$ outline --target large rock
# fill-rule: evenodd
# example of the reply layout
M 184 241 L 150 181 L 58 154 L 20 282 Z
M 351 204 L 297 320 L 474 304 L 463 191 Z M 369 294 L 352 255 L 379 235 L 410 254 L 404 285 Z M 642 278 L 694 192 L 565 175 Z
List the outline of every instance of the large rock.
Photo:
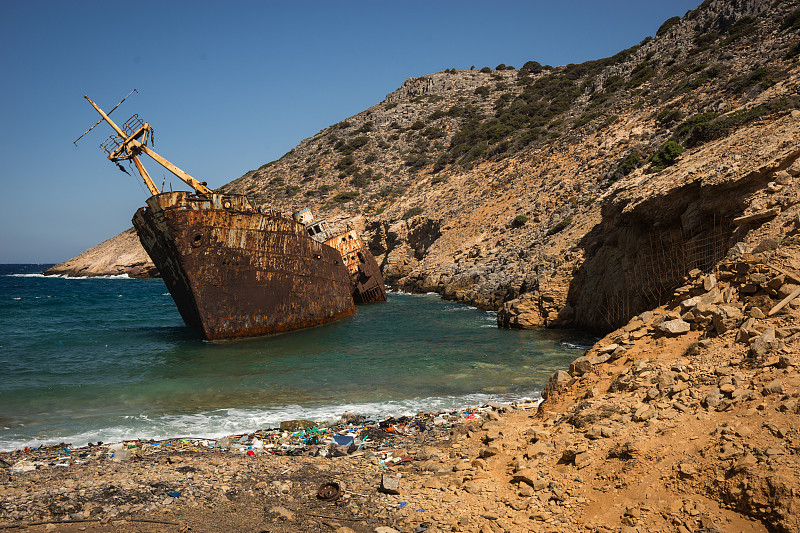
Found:
M 547 399 L 551 394 L 559 390 L 571 380 L 572 376 L 566 371 L 559 370 L 552 375 L 541 394 L 543 399 Z
M 400 480 L 397 476 L 390 474 L 384 474 L 381 478 L 381 484 L 379 490 L 384 493 L 389 494 L 395 494 L 395 495 L 400 493 Z
M 546 321 L 542 313 L 542 307 L 539 301 L 529 294 L 526 294 L 521 297 L 505 303 L 502 308 L 498 310 L 497 317 L 498 327 L 527 329 L 544 326 Z
M 159 276 L 157 269 L 143 248 L 134 229 L 130 228 L 118 235 L 107 240 L 64 262 L 58 264 L 45 271 L 44 275 L 63 275 L 73 277 L 90 277 L 119 275 L 126 274 L 131 277 L 149 278 Z
M 757 358 L 763 357 L 783 346 L 782 341 L 778 340 L 776 337 L 774 328 L 768 328 L 753 341 L 750 347 L 750 355 Z
M 669 335 L 680 335 L 689 332 L 691 327 L 689 323 L 681 319 L 676 319 L 663 322 L 658 325 L 657 329 L 662 333 Z
M 581 376 L 588 373 L 592 372 L 592 363 L 587 357 L 583 356 L 575 360 L 570 364 L 570 368 L 569 373 L 573 376 Z
M 741 324 L 744 318 L 742 311 L 737 307 L 729 305 L 721 305 L 713 312 L 713 324 L 718 334 L 722 335 L 729 330 L 738 328 Z

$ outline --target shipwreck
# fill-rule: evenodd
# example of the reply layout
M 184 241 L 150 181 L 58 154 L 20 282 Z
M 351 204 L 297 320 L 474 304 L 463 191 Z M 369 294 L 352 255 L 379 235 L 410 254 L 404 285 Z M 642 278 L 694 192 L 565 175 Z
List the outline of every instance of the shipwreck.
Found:
M 119 166 L 121 161 L 132 161 L 151 194 L 144 207 L 137 209 L 132 221 L 142 245 L 159 271 L 186 325 L 208 340 L 265 335 L 324 324 L 355 313 L 355 304 L 386 301 L 386 293 L 379 267 L 357 232 L 348 227 L 343 233 L 333 234 L 325 221 L 316 221 L 309 208 L 302 208 L 291 216 L 254 206 L 246 196 L 215 192 L 152 150 L 153 129 L 135 114 L 120 127 L 89 97 L 84 96 L 103 118 L 96 123 L 107 122 L 115 132 L 101 144 L 109 159 Z M 158 189 L 140 160 L 141 153 L 149 156 L 194 190 L 190 191 L 163 192 Z

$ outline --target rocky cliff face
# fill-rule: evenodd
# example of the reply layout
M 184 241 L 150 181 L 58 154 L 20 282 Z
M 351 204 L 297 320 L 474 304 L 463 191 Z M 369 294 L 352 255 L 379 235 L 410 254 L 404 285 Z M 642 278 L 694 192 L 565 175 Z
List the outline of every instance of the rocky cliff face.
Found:
M 224 191 L 248 194 L 258 204 L 288 211 L 308 204 L 325 218 L 363 217 L 364 236 L 393 286 L 415 291 L 431 291 L 498 312 L 498 324 L 510 327 L 573 326 L 607 331 L 627 322 L 632 315 L 662 303 L 692 268 L 708 269 L 735 247 L 778 246 L 797 231 L 798 70 L 800 6 L 795 2 L 712 0 L 683 16 L 667 20 L 655 36 L 610 58 L 554 68 L 531 61 L 519 69 L 448 70 L 408 80 L 382 102 L 301 142 L 293 151 L 223 186 Z M 775 213 L 741 223 L 737 218 L 773 209 Z
M 94 277 L 126 274 L 132 277 L 158 277 L 158 271 L 141 245 L 135 230 L 131 228 L 118 235 L 99 244 L 71 259 L 55 265 L 43 273 L 47 275 L 63 275 L 73 277 Z

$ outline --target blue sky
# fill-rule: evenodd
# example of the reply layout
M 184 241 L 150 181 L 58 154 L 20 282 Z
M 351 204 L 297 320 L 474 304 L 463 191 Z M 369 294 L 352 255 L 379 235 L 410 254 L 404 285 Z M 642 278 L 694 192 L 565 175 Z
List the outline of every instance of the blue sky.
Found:
M 609 56 L 654 34 L 664 20 L 698 6 L 699 0 L 661 2 L 636 0 L 508 1 L 419 1 L 393 2 L 359 1 L 254 2 L 160 1 L 121 2 L 13 0 L 4 2 L 0 28 L 2 79 L 0 97 L 0 181 L 4 206 L 0 211 L 0 263 L 57 262 L 67 259 L 131 226 L 130 218 L 149 196 L 140 180 L 117 171 L 98 146 L 112 131 L 103 123 L 75 146 L 71 143 L 100 117 L 82 97 L 86 93 L 107 111 L 133 89 L 139 90 L 111 115 L 121 123 L 135 112 L 154 127 L 157 151 L 195 177 L 215 188 L 281 155 L 324 128 L 380 102 L 406 79 L 449 68 L 492 67 L 502 63 L 519 67 L 530 59 L 555 66 Z M 186 187 L 146 157 L 144 163 L 159 186 L 164 178 L 177 189 Z

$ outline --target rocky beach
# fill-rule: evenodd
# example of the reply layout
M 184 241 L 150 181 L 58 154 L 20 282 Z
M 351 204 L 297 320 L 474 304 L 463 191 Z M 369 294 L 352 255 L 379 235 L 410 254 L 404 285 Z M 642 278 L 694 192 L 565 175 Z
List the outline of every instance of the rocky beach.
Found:
M 599 341 L 593 348 L 550 379 L 540 404 L 510 405 L 493 403 L 461 412 L 424 413 L 409 419 L 366 422 L 353 413 L 331 424 L 290 420 L 278 428 L 212 440 L 195 438 L 103 444 L 71 450 L 59 446 L 0 454 L 4 468 L 0 502 L 0 527 L 48 531 L 332 531 L 345 532 L 474 531 L 489 533 L 524 531 L 671 531 L 800 531 L 800 359 L 800 295 L 796 248 L 747 254 L 721 262 L 713 272 L 693 271 L 666 306 L 643 313 Z

